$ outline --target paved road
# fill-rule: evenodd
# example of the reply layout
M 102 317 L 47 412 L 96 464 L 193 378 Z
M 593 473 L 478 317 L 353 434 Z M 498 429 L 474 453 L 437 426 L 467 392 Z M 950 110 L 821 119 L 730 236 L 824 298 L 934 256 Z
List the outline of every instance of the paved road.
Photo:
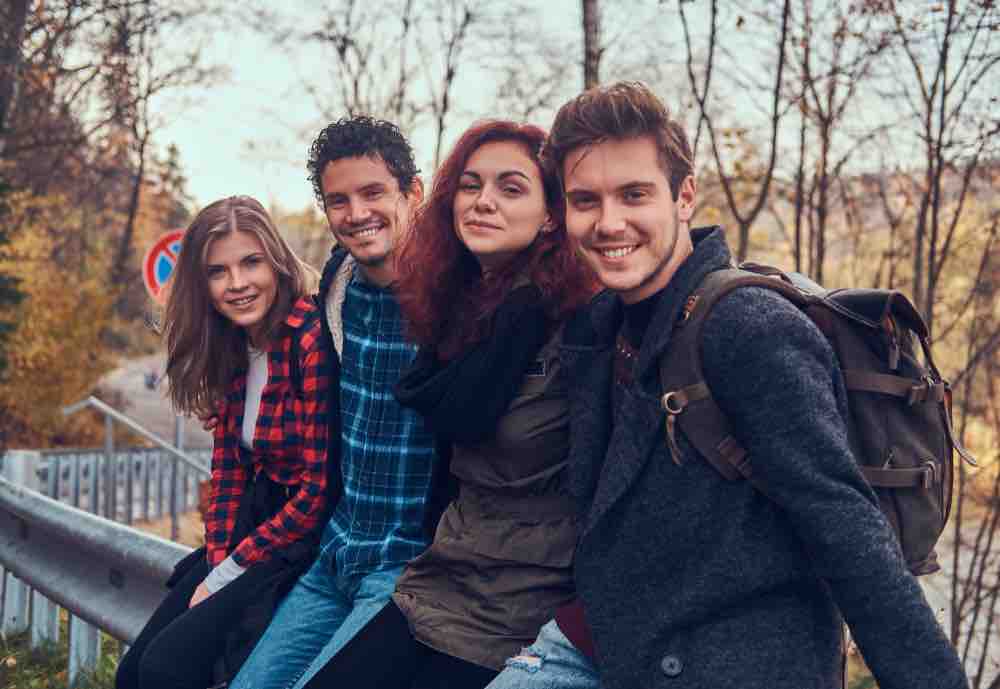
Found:
M 124 365 L 109 374 L 101 382 L 102 386 L 120 392 L 126 400 L 125 413 L 137 420 L 142 425 L 167 441 L 174 442 L 175 416 L 166 395 L 166 381 L 162 378 L 165 365 L 165 354 L 159 353 L 152 355 L 127 361 Z M 202 430 L 196 420 L 182 418 L 184 427 L 184 445 L 191 448 L 202 447 L 210 447 L 212 443 L 211 435 Z M 158 381 L 152 390 L 147 385 L 147 377 L 154 375 Z

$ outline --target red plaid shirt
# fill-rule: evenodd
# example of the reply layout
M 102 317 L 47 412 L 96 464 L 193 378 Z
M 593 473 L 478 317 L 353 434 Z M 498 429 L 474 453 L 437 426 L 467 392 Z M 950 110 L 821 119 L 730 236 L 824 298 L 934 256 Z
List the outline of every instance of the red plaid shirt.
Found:
M 302 298 L 294 306 L 286 321 L 293 332 L 272 345 L 268 352 L 268 378 L 262 393 L 250 465 L 241 462 L 239 445 L 245 404 L 246 374 L 238 375 L 234 380 L 221 410 L 219 423 L 215 429 L 209 509 L 206 515 L 207 562 L 213 567 L 222 562 L 230 552 L 229 544 L 250 472 L 264 471 L 273 481 L 298 489 L 282 509 L 231 550 L 234 561 L 244 567 L 270 559 L 275 551 L 301 538 L 317 527 L 326 505 L 327 418 L 329 378 L 328 353 L 322 343 L 322 326 L 317 307 L 310 298 Z M 302 390 L 295 394 L 291 373 L 292 337 L 298 337 Z

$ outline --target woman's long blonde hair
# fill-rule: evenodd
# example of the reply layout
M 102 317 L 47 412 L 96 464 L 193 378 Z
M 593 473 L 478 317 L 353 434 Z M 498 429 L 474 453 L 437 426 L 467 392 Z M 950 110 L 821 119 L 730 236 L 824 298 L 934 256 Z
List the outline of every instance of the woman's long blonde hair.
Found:
M 281 335 L 284 321 L 299 298 L 314 291 L 318 280 L 317 272 L 298 258 L 279 233 L 265 208 L 256 200 L 247 196 L 235 196 L 215 201 L 198 213 L 184 234 L 180 253 L 169 284 L 163 326 L 167 347 L 167 372 L 170 398 L 176 411 L 206 416 L 217 412 L 216 405 L 223 399 L 234 376 L 247 366 L 247 336 L 243 328 L 235 325 L 215 309 L 209 291 L 205 264 L 210 246 L 215 239 L 237 231 L 254 234 L 261 242 L 267 259 L 278 278 L 276 298 L 263 323 L 262 342 L 269 343 Z

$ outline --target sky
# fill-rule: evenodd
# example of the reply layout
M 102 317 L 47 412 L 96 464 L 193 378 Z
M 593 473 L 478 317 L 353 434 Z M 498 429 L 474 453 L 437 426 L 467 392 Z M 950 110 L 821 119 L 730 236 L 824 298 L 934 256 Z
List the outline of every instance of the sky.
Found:
M 314 102 L 303 92 L 301 74 L 321 74 L 323 67 L 314 57 L 299 56 L 294 62 L 265 38 L 245 28 L 231 31 L 217 31 L 205 47 L 205 62 L 223 65 L 230 74 L 220 83 L 207 88 L 190 89 L 165 101 L 161 107 L 166 126 L 157 132 L 157 142 L 162 151 L 171 143 L 179 147 L 181 164 L 188 178 L 188 188 L 198 208 L 226 195 L 250 194 L 265 203 L 296 211 L 313 204 L 312 190 L 306 178 L 304 162 L 310 140 L 323 124 Z M 488 115 L 495 87 L 493 76 L 479 69 L 461 74 L 453 98 L 463 110 L 450 118 L 444 148 L 475 118 Z M 552 0 L 545 3 L 546 32 L 580 31 L 579 0 Z M 434 141 L 429 127 L 412 134 L 417 163 L 427 178 L 432 167 Z
M 237 19 L 220 16 L 213 31 L 195 39 L 184 34 L 174 37 L 171 44 L 185 50 L 196 39 L 203 47 L 204 64 L 223 66 L 228 76 L 215 84 L 168 95 L 158 106 L 164 126 L 157 128 L 155 142 L 162 154 L 170 144 L 176 144 L 194 203 L 199 208 L 221 197 L 244 193 L 291 212 L 315 206 L 304 166 L 308 144 L 326 122 L 304 85 L 308 74 L 314 84 L 334 70 L 317 54 L 299 46 L 287 51 Z M 610 65 L 626 65 L 635 60 L 646 60 L 658 79 L 653 88 L 693 127 L 693 104 L 677 100 L 682 93 L 690 100 L 677 4 L 663 0 L 620 0 L 603 4 L 606 53 L 602 63 L 602 78 L 637 78 L 639 73 L 626 67 L 616 74 L 608 74 Z M 771 65 L 760 60 L 761 52 L 752 48 L 756 36 L 769 43 L 766 52 L 773 52 L 774 29 L 749 20 L 741 30 L 744 9 L 725 4 L 720 15 L 720 49 L 727 53 L 726 67 L 734 73 L 715 74 L 712 104 L 724 108 L 729 120 L 767 125 Z M 506 115 L 493 109 L 498 75 L 464 61 L 453 92 L 454 113 L 449 117 L 444 150 L 475 118 Z M 575 57 L 580 51 L 581 21 L 580 0 L 528 0 L 540 8 L 538 34 Z M 428 183 L 433 166 L 433 129 L 429 124 L 410 133 L 417 161 Z M 691 0 L 685 5 L 697 46 L 707 27 L 707 1 Z M 287 0 L 280 7 L 303 27 L 309 26 L 309 13 L 319 6 L 314 0 Z M 883 111 L 890 102 L 880 98 L 861 110 L 864 120 L 896 117 Z M 583 86 L 580 68 L 565 74 L 568 95 Z M 855 156 L 853 165 L 879 164 L 878 150 Z M 547 128 L 554 113 L 543 113 L 535 123 Z M 431 7 L 430 0 L 417 0 L 418 7 Z M 337 84 L 330 82 L 331 103 Z M 780 6 L 761 3 L 769 11 Z M 709 161 L 703 149 L 699 160 Z M 504 5 L 487 0 L 492 8 Z
M 299 46 L 286 51 L 241 22 L 223 19 L 203 44 L 205 63 L 225 67 L 228 76 L 216 84 L 169 96 L 161 108 L 166 126 L 157 131 L 156 141 L 161 150 L 175 143 L 195 205 L 199 208 L 221 197 L 244 193 L 291 212 L 315 206 L 304 166 L 309 143 L 326 122 L 303 84 L 334 72 L 318 53 Z M 654 87 L 672 109 L 693 127 L 695 104 L 679 102 L 681 93 L 690 101 L 681 28 L 675 3 L 662 0 L 622 0 L 605 4 L 602 78 L 639 78 L 644 74 L 626 66 L 638 61 L 650 68 Z M 728 53 L 727 65 L 740 65 L 736 72 L 715 76 L 715 101 L 725 107 L 727 118 L 766 125 L 770 103 L 770 65 L 760 57 L 773 51 L 774 27 L 749 21 L 743 26 L 741 10 L 726 6 L 720 15 L 720 49 Z M 494 110 L 498 75 L 464 60 L 453 91 L 454 111 L 448 120 L 444 151 L 471 122 L 482 117 L 507 115 Z M 539 35 L 575 54 L 581 52 L 581 0 L 539 0 Z M 434 151 L 433 127 L 428 123 L 410 134 L 417 163 L 429 183 Z M 708 46 L 698 44 L 708 26 L 708 2 L 690 0 L 685 6 L 698 52 Z M 305 27 L 316 0 L 286 0 L 285 10 Z M 582 69 L 576 68 L 565 76 L 568 95 L 582 87 Z M 540 114 L 535 123 L 547 128 L 555 112 Z M 753 45 L 760 36 L 768 47 L 763 53 Z M 337 84 L 330 83 L 331 102 Z M 745 84 L 734 92 L 732 83 Z M 416 0 L 425 8 L 429 0 Z

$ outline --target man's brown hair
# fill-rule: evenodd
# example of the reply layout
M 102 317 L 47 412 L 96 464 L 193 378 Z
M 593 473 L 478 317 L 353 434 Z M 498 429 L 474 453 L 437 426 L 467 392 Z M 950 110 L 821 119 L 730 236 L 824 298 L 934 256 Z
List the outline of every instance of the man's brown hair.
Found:
M 673 199 L 677 200 L 681 184 L 686 177 L 693 174 L 693 156 L 689 142 L 683 127 L 671 117 L 669 110 L 653 92 L 642 83 L 622 81 L 609 85 L 588 89 L 561 107 L 556 116 L 543 152 L 544 160 L 564 185 L 563 164 L 570 153 L 578 148 L 612 140 L 630 139 L 646 136 L 652 137 L 656 145 L 661 165 L 668 179 Z

